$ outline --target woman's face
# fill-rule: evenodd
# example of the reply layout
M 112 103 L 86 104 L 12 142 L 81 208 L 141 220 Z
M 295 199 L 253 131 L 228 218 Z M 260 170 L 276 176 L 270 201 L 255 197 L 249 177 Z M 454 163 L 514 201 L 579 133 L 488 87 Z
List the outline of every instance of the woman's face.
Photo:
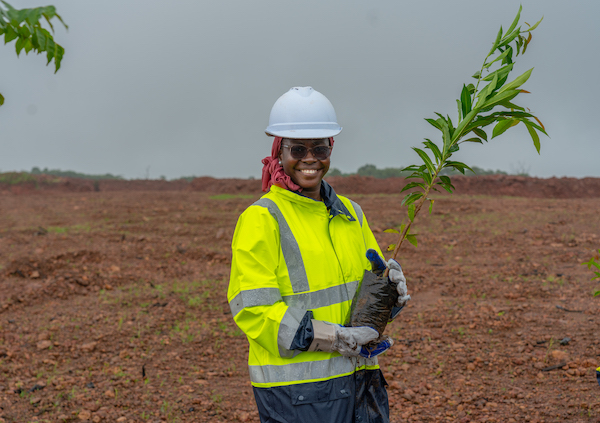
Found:
M 291 151 L 291 147 L 296 146 L 303 146 L 309 149 L 319 146 L 329 146 L 329 139 L 325 138 L 321 139 L 295 139 L 283 138 L 282 145 L 279 157 L 281 161 L 284 172 L 291 177 L 292 181 L 303 188 L 302 193 L 307 196 L 316 200 L 321 200 L 320 191 L 321 181 L 329 169 L 330 165 L 330 157 L 320 160 L 314 157 L 313 153 L 309 150 L 304 158 L 300 159 L 293 159 Z

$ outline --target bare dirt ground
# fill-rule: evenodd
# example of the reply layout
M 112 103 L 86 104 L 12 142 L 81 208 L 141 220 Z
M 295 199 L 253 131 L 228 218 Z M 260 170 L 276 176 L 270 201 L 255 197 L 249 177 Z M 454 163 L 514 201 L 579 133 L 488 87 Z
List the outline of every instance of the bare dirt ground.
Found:
M 176 187 L 159 189 L 148 183 L 145 191 L 130 185 L 129 190 L 83 188 L 42 190 L 29 187 L 0 188 L 0 422 L 66 421 L 121 422 L 177 422 L 258 422 L 246 365 L 247 342 L 232 320 L 226 298 L 230 259 L 230 242 L 238 215 L 259 197 L 257 181 L 202 179 Z M 513 185 L 512 196 L 482 196 L 475 181 L 473 191 L 457 186 L 459 195 L 437 197 L 432 216 L 418 216 L 419 248 L 405 245 L 400 257 L 413 299 L 387 331 L 397 342 L 379 361 L 388 382 L 392 422 L 600 422 L 600 390 L 593 370 L 600 365 L 600 299 L 591 296 L 599 286 L 582 262 L 590 259 L 600 247 L 600 198 L 585 188 L 577 199 L 573 188 L 540 188 L 544 182 L 508 179 L 485 188 L 487 194 L 504 193 Z M 395 239 L 383 230 L 400 225 L 399 195 L 375 193 L 370 181 L 331 181 L 335 188 L 361 204 L 383 249 Z

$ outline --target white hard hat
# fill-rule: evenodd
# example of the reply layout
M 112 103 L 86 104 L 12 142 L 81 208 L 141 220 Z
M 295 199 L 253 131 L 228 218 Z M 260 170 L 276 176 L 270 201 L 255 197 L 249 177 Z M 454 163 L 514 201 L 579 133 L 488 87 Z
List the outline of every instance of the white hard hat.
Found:
M 276 101 L 270 113 L 269 124 L 265 131 L 267 135 L 285 138 L 300 139 L 316 139 L 333 137 L 339 134 L 342 129 L 338 124 L 335 111 L 331 103 L 324 95 L 310 87 L 293 87 Z

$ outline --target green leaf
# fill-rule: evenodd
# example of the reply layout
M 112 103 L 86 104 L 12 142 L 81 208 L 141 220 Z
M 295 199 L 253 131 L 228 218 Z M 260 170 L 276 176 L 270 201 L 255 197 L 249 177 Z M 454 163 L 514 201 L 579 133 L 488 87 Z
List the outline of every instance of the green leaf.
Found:
M 534 30 L 542 21 L 544 17 L 543 16 L 540 20 L 531 27 L 524 32 L 529 32 Z
M 435 174 L 435 168 L 431 160 L 425 152 L 419 148 L 413 147 L 412 149 L 417 152 L 417 153 L 421 158 L 424 162 L 431 174 Z
M 516 27 L 518 23 L 520 18 L 520 14 L 522 10 L 522 5 L 520 5 L 518 12 L 515 18 L 506 32 L 510 34 Z
M 440 175 L 440 180 L 445 184 L 449 186 L 453 189 L 455 189 L 455 188 L 451 182 L 451 181 L 450 177 L 443 175 L 441 177 Z
M 420 192 L 414 192 L 406 195 L 402 202 L 403 205 L 407 205 L 407 206 L 413 203 L 417 200 L 423 196 L 423 193 L 419 191 Z
M 499 78 L 503 77 L 509 74 L 512 69 L 514 65 L 512 63 L 502 67 L 486 76 L 486 77 L 481 80 L 484 81 L 490 81 L 494 78 L 497 74 Z
M 433 199 L 429 199 L 430 201 L 429 210 L 429 214 L 431 214 L 432 213 L 434 200 Z
M 25 39 L 19 37 L 16 42 L 15 45 L 16 53 L 18 57 L 20 54 L 20 52 L 23 48 Z
M 413 188 L 418 187 L 424 190 L 426 189 L 424 184 L 423 183 L 415 182 L 411 182 L 402 188 L 400 192 L 403 192 L 409 189 Z
M 419 166 L 415 165 L 411 165 L 406 167 L 400 170 L 403 172 L 409 172 L 409 171 L 413 172 L 419 170 Z
M 1 93 L 0 95 L 0 106 L 3 105 L 5 100 L 3 95 Z
M 486 141 L 487 141 L 487 135 L 485 131 L 479 128 L 474 128 L 472 131 L 478 136 Z
M 12 26 L 8 25 L 5 30 L 4 37 L 5 40 L 5 44 L 17 38 L 18 37 L 18 33 L 16 32 Z
M 466 85 L 463 84 L 463 89 L 462 89 L 460 102 L 462 107 L 462 116 L 467 116 L 468 113 L 471 112 L 472 108 L 471 97 L 469 90 Z
M 416 236 L 418 235 L 414 234 L 410 234 L 412 235 L 406 235 L 406 240 L 410 242 L 413 246 L 417 247 L 418 245 L 417 239 Z
M 452 187 L 442 182 L 438 182 L 437 185 L 443 186 L 441 187 L 445 189 L 445 190 L 451 194 L 453 193 L 453 191 Z
M 496 125 L 493 130 L 492 137 L 492 139 L 500 135 L 510 128 L 512 125 L 514 121 L 514 119 L 503 119 L 505 120 L 500 120 Z
M 471 76 L 475 79 L 479 79 L 481 77 L 481 73 L 482 72 L 478 71 L 476 73 Z
M 415 213 L 415 204 L 413 203 L 408 206 L 408 215 L 411 222 L 414 221 Z
M 55 60 L 55 73 L 60 69 L 61 63 L 64 53 L 64 48 L 56 43 L 56 48 L 54 60 Z
M 448 161 L 445 163 L 445 167 L 448 166 L 453 167 L 457 170 L 464 174 L 464 170 L 466 169 L 472 172 L 473 173 L 475 173 L 470 167 L 463 163 L 454 161 Z
M 439 121 L 434 120 L 430 118 L 429 118 L 424 119 L 433 126 L 442 131 L 442 127 L 441 126 L 438 122 Z
M 505 57 L 511 53 L 512 48 L 508 46 L 508 48 L 492 61 L 487 64 L 484 66 L 487 70 L 492 64 L 505 58 Z M 488 75 L 484 78 L 481 80 L 490 80 L 492 79 L 491 75 L 492 74 Z
M 428 139 L 426 139 L 426 141 L 422 143 L 429 149 L 433 152 L 436 159 L 436 163 L 438 163 L 441 161 L 442 157 L 441 153 L 439 149 L 435 143 Z
M 533 141 L 535 147 L 539 155 L 540 153 L 540 142 L 539 137 L 537 133 L 533 127 L 532 127 L 530 122 L 526 121 L 522 121 L 524 122 Z
M 389 233 L 400 234 L 400 232 L 398 230 L 391 228 L 389 229 L 384 230 L 385 233 Z
M 489 53 L 488 52 L 488 57 L 496 50 L 499 44 L 502 37 L 502 27 L 500 27 L 499 31 L 492 47 Z
M 600 296 L 600 290 L 596 291 L 593 295 L 595 297 Z
M 502 93 L 508 90 L 516 89 L 517 88 L 524 84 L 529 78 L 533 69 L 533 68 L 527 71 L 518 77 L 510 83 L 502 87 L 499 91 L 499 93 Z
M 396 244 L 390 244 L 387 248 L 388 253 L 390 251 L 394 251 L 395 247 L 396 249 Z
M 480 106 L 483 111 L 483 107 L 490 109 L 499 104 L 506 101 L 509 101 L 516 97 L 521 91 L 513 89 L 506 91 L 502 92 L 502 88 L 499 92 L 490 97 Z

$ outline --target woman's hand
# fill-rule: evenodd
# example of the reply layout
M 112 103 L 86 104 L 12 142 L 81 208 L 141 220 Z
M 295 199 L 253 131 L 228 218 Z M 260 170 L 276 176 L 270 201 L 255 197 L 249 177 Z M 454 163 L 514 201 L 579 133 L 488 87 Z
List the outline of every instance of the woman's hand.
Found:
M 314 335 L 314 339 L 307 351 L 318 351 L 331 352 L 336 351 L 344 356 L 353 357 L 360 355 L 362 347 L 380 336 L 375 329 L 366 326 L 358 327 L 346 327 L 339 325 L 317 320 L 312 320 Z

